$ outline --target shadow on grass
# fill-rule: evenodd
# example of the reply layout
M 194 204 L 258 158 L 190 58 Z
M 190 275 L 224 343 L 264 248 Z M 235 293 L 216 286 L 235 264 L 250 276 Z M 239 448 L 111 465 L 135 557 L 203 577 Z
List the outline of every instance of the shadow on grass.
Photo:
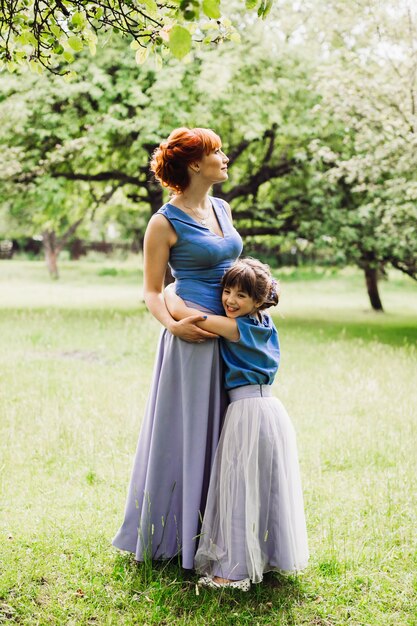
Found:
M 337 321 L 333 320 L 317 319 L 294 319 L 276 320 L 279 326 L 288 330 L 300 331 L 310 336 L 313 335 L 320 341 L 327 340 L 331 341 L 338 340 L 361 339 L 362 341 L 369 342 L 373 341 L 399 347 L 411 346 L 417 344 L 417 319 L 414 324 L 411 319 L 406 322 L 388 318 L 381 318 L 376 320 L 370 317 L 369 321 L 363 320 L 352 321 L 344 320 Z
M 267 624 L 276 623 L 295 624 L 293 613 L 293 606 L 300 603 L 307 597 L 301 580 L 298 576 L 284 577 L 274 573 L 265 574 L 263 583 L 253 585 L 248 593 L 230 589 L 218 590 L 207 589 L 196 584 L 197 576 L 194 572 L 182 569 L 176 560 L 148 563 L 137 563 L 131 555 L 117 555 L 114 564 L 113 576 L 124 588 L 128 588 L 131 601 L 147 605 L 147 617 L 151 623 L 166 624 L 184 623 L 191 624 L 215 624 L 219 626 L 230 624 Z

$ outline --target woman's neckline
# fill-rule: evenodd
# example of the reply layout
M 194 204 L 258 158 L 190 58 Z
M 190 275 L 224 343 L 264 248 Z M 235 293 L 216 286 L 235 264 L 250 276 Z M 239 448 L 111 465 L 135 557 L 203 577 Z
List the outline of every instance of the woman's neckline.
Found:
M 223 235 L 219 235 L 200 223 L 188 213 L 176 205 L 170 202 L 168 202 L 165 204 L 179 211 L 183 214 L 187 216 L 190 220 L 201 228 L 205 230 L 210 234 L 221 239 L 225 239 L 226 235 L 225 228 L 223 227 L 223 223 L 220 218 L 215 205 L 212 201 L 211 197 L 209 197 L 210 203 L 212 207 L 218 223 L 220 229 Z

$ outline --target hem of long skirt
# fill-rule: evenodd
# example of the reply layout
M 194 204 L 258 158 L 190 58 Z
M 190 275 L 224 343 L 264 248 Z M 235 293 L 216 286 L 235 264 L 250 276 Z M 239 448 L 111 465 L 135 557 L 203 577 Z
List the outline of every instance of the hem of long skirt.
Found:
M 137 563 L 144 563 L 149 560 L 145 558 L 139 558 L 137 555 L 135 550 L 128 548 L 121 547 L 112 542 L 112 546 L 118 550 L 123 552 L 127 552 L 136 556 L 134 560 Z M 177 553 L 171 557 L 159 558 L 155 558 L 149 559 L 150 562 L 155 563 L 168 563 L 175 560 L 176 561 L 181 558 L 181 553 Z M 194 567 L 188 567 L 182 564 L 181 561 L 180 565 L 182 569 L 189 571 L 194 571 Z
M 209 572 L 202 569 L 196 569 L 196 572 L 201 575 L 207 575 L 219 577 L 223 578 L 223 577 L 233 581 L 242 580 L 246 578 L 250 578 L 252 584 L 256 584 L 261 583 L 263 579 L 263 575 L 270 572 L 274 572 L 286 577 L 299 574 L 306 569 L 308 564 L 308 560 L 302 564 L 298 567 L 290 570 L 285 570 L 278 567 L 270 565 L 266 565 L 259 577 L 253 578 L 246 573 L 246 574 L 224 576 L 224 572 L 215 568 Z

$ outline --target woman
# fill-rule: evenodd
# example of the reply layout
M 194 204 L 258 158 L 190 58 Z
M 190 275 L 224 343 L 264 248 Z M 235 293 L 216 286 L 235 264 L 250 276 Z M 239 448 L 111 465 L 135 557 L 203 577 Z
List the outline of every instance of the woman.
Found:
M 193 315 L 177 323 L 168 312 L 163 297 L 164 278 L 168 263 L 176 280 L 176 291 L 187 303 L 201 311 L 222 314 L 220 282 L 223 274 L 241 253 L 242 242 L 231 221 L 230 207 L 221 200 L 208 195 L 212 185 L 226 180 L 228 159 L 222 151 L 220 138 L 212 130 L 178 128 L 156 149 L 150 167 L 162 185 L 172 190 L 174 196 L 150 219 L 144 239 L 144 297 L 149 310 L 165 327 L 161 335 L 156 361 L 152 386 L 139 439 L 126 506 L 124 521 L 112 544 L 117 547 L 135 553 L 137 560 L 154 559 L 168 559 L 180 553 L 183 568 L 192 569 L 209 482 L 211 468 L 220 434 L 221 420 L 227 402 L 223 390 L 220 355 L 216 336 L 195 326 L 204 316 Z

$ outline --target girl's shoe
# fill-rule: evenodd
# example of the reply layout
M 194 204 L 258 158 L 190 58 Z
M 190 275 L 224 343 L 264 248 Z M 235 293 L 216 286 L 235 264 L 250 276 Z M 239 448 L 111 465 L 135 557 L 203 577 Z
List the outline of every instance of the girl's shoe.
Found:
M 198 580 L 198 584 L 209 588 L 213 588 L 217 589 L 228 588 L 238 589 L 245 592 L 249 591 L 251 583 L 249 578 L 241 579 L 243 580 L 232 581 L 225 583 L 219 583 L 215 581 L 212 576 L 206 576 L 202 577 Z

